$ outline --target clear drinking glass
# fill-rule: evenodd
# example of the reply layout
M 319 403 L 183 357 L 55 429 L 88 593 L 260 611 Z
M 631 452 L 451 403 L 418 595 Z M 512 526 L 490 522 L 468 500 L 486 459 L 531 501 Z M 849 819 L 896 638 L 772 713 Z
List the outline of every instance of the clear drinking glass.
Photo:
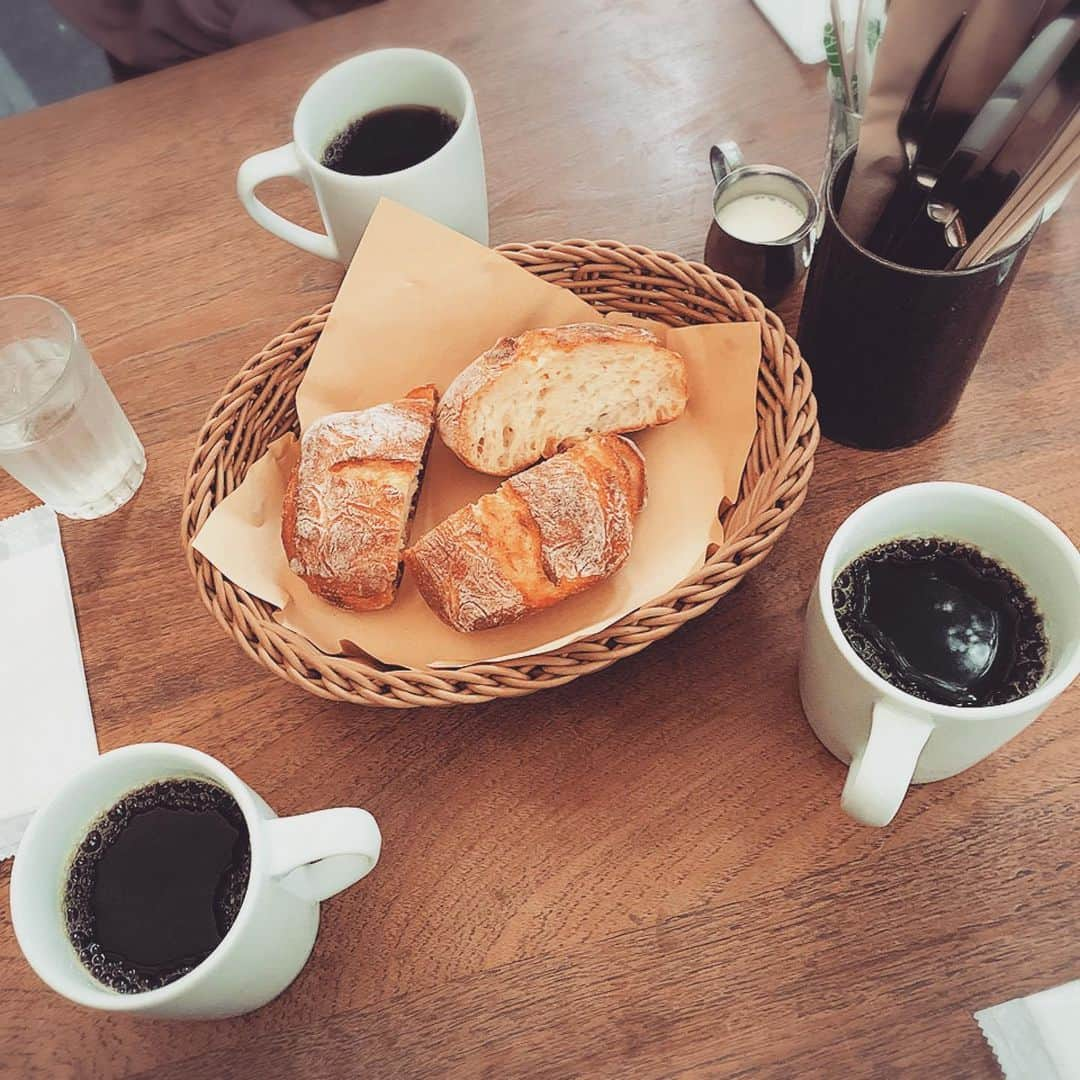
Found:
M 857 143 L 861 127 L 862 115 L 847 104 L 840 81 L 829 71 L 827 78 L 830 106 L 823 171 L 818 196 L 818 216 L 816 232 L 819 236 L 824 226 L 827 193 L 826 188 L 837 162 L 849 148 Z
M 82 340 L 69 313 L 59 305 L 40 296 L 20 295 L 0 298 L 0 467 L 60 514 L 73 518 L 94 518 L 108 514 L 126 503 L 142 483 L 146 463 L 144 448 Z

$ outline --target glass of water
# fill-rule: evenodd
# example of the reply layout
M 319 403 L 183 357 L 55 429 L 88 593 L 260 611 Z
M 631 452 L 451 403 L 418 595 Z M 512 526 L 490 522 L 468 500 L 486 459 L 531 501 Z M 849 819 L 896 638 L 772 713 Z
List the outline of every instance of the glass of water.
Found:
M 142 482 L 146 463 L 144 448 L 92 358 L 66 309 L 40 296 L 18 295 L 0 298 L 0 467 L 59 513 L 71 518 L 96 518 L 116 510 L 130 499 Z

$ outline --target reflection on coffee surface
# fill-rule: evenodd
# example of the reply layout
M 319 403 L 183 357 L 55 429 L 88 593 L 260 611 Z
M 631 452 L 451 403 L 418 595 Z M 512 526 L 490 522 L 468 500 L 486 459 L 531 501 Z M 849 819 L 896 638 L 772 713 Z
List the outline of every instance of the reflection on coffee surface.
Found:
M 419 105 L 399 105 L 374 110 L 354 121 L 330 141 L 323 154 L 322 165 L 341 173 L 357 176 L 375 176 L 396 172 L 413 166 L 429 158 L 446 144 L 458 129 L 458 120 L 439 108 Z
M 1029 694 L 1040 682 L 1046 667 L 1047 645 L 1041 614 L 1021 581 L 1008 569 L 976 549 L 956 541 L 937 538 L 898 539 L 866 551 L 843 569 L 833 583 L 832 600 L 840 627 L 856 653 L 874 671 L 899 689 L 922 699 L 950 706 L 985 706 L 1002 704 Z
M 81 960 L 95 978 L 112 989 L 124 993 L 147 991 L 167 985 L 196 967 L 216 948 L 235 920 L 246 893 L 250 869 L 250 843 L 245 819 L 233 796 L 215 784 L 197 779 L 170 779 L 130 792 L 94 823 L 76 851 L 69 868 L 64 903 L 68 935 Z

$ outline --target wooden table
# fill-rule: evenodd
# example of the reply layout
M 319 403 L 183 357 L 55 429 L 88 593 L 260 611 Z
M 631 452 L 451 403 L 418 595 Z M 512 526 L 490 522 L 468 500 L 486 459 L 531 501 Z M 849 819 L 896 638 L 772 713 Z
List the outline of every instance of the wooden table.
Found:
M 101 749 L 165 739 L 199 747 L 227 761 L 282 814 L 346 803 L 370 807 L 387 837 L 383 860 L 368 881 L 326 904 L 313 960 L 286 995 L 251 1017 L 204 1025 L 142 1022 L 84 1011 L 51 994 L 24 964 L 9 926 L 6 865 L 0 872 L 0 1072 L 7 1075 L 204 1077 L 524 1075 L 995 1076 L 971 1011 L 1080 976 L 1079 697 L 1075 689 L 1008 747 L 958 778 L 913 790 L 890 829 L 858 828 L 838 810 L 843 768 L 817 743 L 800 714 L 794 674 L 804 600 L 829 534 L 864 499 L 903 482 L 940 478 L 988 483 L 1034 503 L 1074 536 L 1080 535 L 1076 427 L 1080 199 L 1041 230 L 953 424 L 916 449 L 873 455 L 822 444 L 808 501 L 770 559 L 709 616 L 607 672 L 518 702 L 404 714 L 325 703 L 275 680 L 232 646 L 198 601 L 177 541 L 181 486 L 196 430 L 230 374 L 273 334 L 333 296 L 341 269 L 294 250 L 253 225 L 232 191 L 238 162 L 289 137 L 292 106 L 316 73 L 353 52 L 390 43 L 433 47 L 461 63 L 475 85 L 487 153 L 493 242 L 609 236 L 699 257 L 709 212 L 708 143 L 718 135 L 739 138 L 748 159 L 774 160 L 815 179 L 821 166 L 826 106 L 823 70 L 800 67 L 746 0 L 597 2 L 390 0 L 356 14 L 0 123 L 0 292 L 43 292 L 68 306 L 147 445 L 151 467 L 138 499 L 111 518 L 62 526 Z M 269 198 L 313 224 L 307 192 L 282 186 Z M 32 504 L 12 482 L 0 477 L 0 516 Z M 794 326 L 797 297 L 779 309 Z

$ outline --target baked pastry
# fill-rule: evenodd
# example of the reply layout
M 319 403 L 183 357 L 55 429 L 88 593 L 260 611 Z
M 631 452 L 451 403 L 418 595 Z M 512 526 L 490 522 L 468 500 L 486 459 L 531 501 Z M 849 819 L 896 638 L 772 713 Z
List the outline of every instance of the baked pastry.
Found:
M 561 446 L 594 433 L 604 434 L 634 431 L 667 423 L 682 415 L 687 403 L 687 378 L 684 358 L 663 346 L 647 329 L 599 323 L 530 330 L 514 338 L 503 338 L 464 369 L 449 385 L 439 406 L 437 423 L 441 439 L 467 466 L 492 475 L 509 476 L 558 451 Z
M 406 541 L 432 436 L 437 395 L 434 385 L 415 388 L 403 399 L 362 410 L 328 415 L 312 424 L 301 438 L 299 460 L 285 491 L 282 515 L 282 542 L 292 570 L 320 597 L 340 607 L 361 611 L 383 608 L 392 602 L 402 573 L 401 554 Z
M 505 481 L 496 491 L 457 511 L 405 551 L 405 562 L 427 604 L 452 628 L 465 632 L 503 626 L 579 592 L 613 574 L 629 556 L 634 521 L 646 498 L 645 460 L 633 442 L 618 435 L 595 436 Z

